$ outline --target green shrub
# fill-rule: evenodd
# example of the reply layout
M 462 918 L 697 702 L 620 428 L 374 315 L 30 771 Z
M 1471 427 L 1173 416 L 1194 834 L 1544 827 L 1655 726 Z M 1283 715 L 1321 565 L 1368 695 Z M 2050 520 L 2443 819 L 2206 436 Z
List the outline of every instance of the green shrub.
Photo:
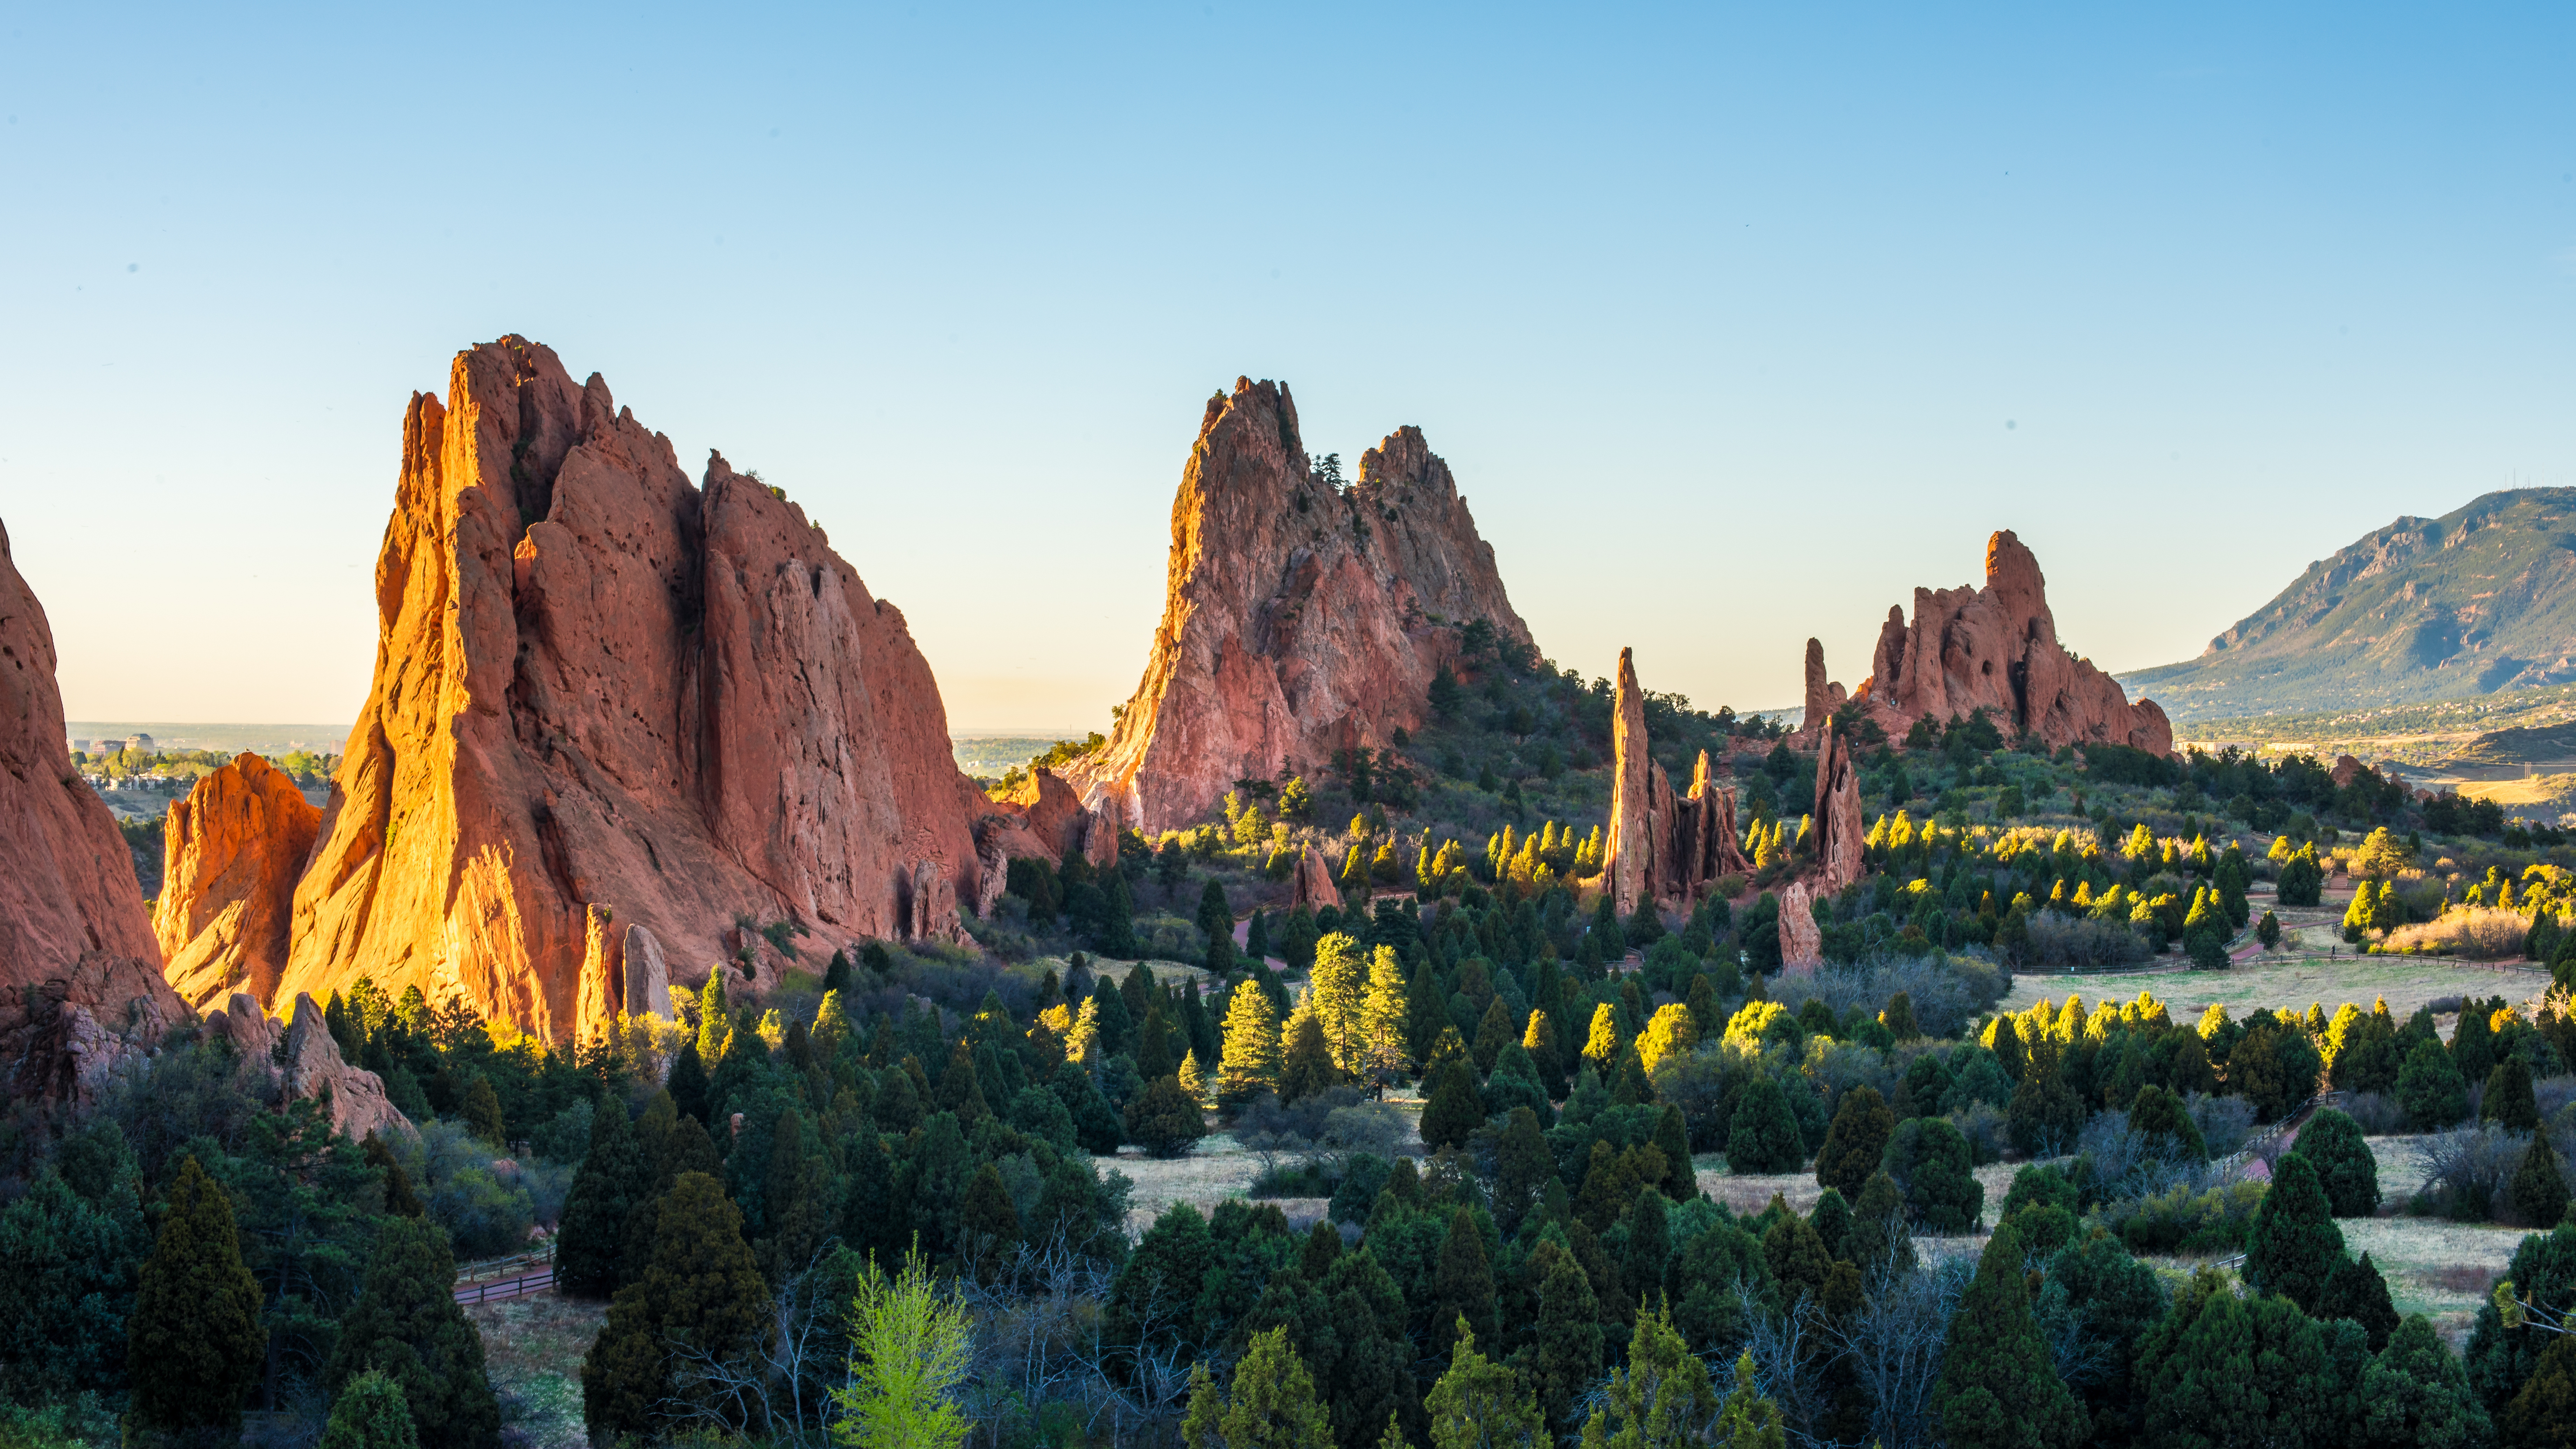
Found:
M 2308 1160 L 2315 1169 L 2335 1217 L 2368 1217 L 2376 1211 L 2381 1200 L 2375 1158 L 2354 1118 L 2337 1109 L 2321 1109 L 2299 1132 L 2291 1153 Z

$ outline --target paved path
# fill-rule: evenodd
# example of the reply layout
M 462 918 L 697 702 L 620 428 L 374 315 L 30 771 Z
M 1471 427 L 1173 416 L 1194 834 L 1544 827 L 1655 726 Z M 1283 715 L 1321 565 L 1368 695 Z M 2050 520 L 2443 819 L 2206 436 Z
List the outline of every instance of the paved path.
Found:
M 549 1291 L 554 1287 L 554 1270 L 550 1267 L 539 1272 L 514 1278 L 458 1286 L 454 1291 L 455 1302 L 465 1305 L 504 1300 L 535 1293 Z

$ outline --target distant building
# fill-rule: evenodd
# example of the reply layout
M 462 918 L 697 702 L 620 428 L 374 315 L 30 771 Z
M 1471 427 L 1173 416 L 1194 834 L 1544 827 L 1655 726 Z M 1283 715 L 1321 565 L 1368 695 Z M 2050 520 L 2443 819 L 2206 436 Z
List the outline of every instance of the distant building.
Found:
M 137 733 L 126 738 L 124 747 L 145 753 L 153 753 L 156 748 L 153 737 L 146 733 Z
M 69 750 L 74 753 L 87 754 L 93 747 L 93 741 L 75 738 L 68 741 Z

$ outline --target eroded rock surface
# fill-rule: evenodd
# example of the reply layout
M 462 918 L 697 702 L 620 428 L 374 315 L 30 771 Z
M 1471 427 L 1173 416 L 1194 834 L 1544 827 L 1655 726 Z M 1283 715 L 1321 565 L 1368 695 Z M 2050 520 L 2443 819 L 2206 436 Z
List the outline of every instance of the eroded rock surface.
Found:
M 1787 972 L 1811 973 L 1822 964 L 1821 932 L 1813 917 L 1810 892 L 1805 881 L 1793 881 L 1780 892 L 1778 926 L 1783 968 Z
M 825 951 L 866 936 L 955 936 L 955 890 L 981 881 L 971 828 L 985 801 L 953 762 L 940 695 L 899 611 L 874 597 L 793 502 L 713 455 L 697 487 L 678 467 L 670 443 L 617 406 L 599 375 L 577 385 L 548 348 L 508 336 L 457 356 L 445 398 L 418 393 L 407 411 L 395 505 L 376 568 L 380 644 L 372 691 L 352 732 L 310 865 L 296 889 L 288 966 L 266 1001 L 344 988 L 362 974 L 396 994 L 411 985 L 553 1040 L 574 1034 L 585 1012 L 639 996 L 616 932 L 593 933 L 593 906 L 656 940 L 672 978 L 703 980 L 739 919 L 803 926 Z
M 1633 913 L 1643 902 L 1669 908 L 1688 908 L 1721 876 L 1753 869 L 1743 855 L 1732 787 L 1722 784 L 1705 749 L 1699 753 L 1689 794 L 1677 798 L 1662 767 L 1650 758 L 1642 702 L 1630 650 L 1622 649 L 1617 673 L 1613 714 L 1613 798 L 1609 829 L 1605 832 L 1603 878 L 1620 913 Z
M 1828 719 L 1823 728 L 1812 811 L 1816 894 L 1831 897 L 1859 879 L 1865 870 L 1865 837 L 1856 765 L 1849 742 L 1840 736 Z
M 2172 752 L 2172 729 L 2162 709 L 2150 700 L 2129 701 L 2115 679 L 2059 644 L 2037 560 L 2010 530 L 1991 535 L 1986 556 L 1986 583 L 1982 588 L 1915 589 L 1912 623 L 1892 606 L 1874 651 L 1872 674 L 1852 695 L 1868 704 L 1870 718 L 1898 738 L 1920 718 L 1943 722 L 1983 709 L 2008 737 L 2033 733 L 2053 748 L 2088 742 L 2118 743 L 2168 755 Z M 1811 641 L 1808 655 L 1810 728 L 1814 727 L 1815 682 L 1822 672 L 1821 650 Z
M 15 566 L 5 526 L 0 526 L 0 1076 L 14 1096 L 82 1097 L 124 1058 L 148 1048 L 189 1013 L 161 977 L 161 956 L 127 848 L 109 809 L 71 767 L 56 671 L 57 658 L 46 614 Z
M 291 1025 L 268 1017 L 249 993 L 234 993 L 223 1007 L 209 1011 L 206 1018 L 210 1032 L 230 1039 L 244 1061 L 259 1064 L 280 1092 L 291 1099 L 326 1099 L 333 1125 L 353 1138 L 414 1132 L 414 1125 L 390 1101 L 380 1076 L 346 1061 L 326 1024 L 324 1011 L 309 994 L 298 994 L 292 1005 Z M 275 1050 L 282 1039 L 284 1044 L 282 1064 Z
M 1531 642 L 1446 464 L 1429 450 L 1418 428 L 1402 428 L 1362 456 L 1358 482 L 1340 492 L 1310 470 L 1290 392 L 1284 384 L 1238 379 L 1233 391 L 1209 400 L 1174 503 L 1165 613 L 1153 640 L 1144 676 L 1107 746 L 1067 764 L 1065 775 L 1091 804 L 1116 800 L 1123 820 L 1151 836 L 1204 816 L 1238 780 L 1317 770 L 1339 749 L 1387 747 L 1394 732 L 1424 723 L 1427 689 L 1441 664 L 1455 658 L 1463 626 L 1485 620 L 1505 647 Z
M 320 814 L 289 777 L 255 753 L 245 752 L 199 779 L 188 798 L 174 804 L 164 817 L 164 882 L 153 924 L 164 958 L 164 975 L 185 1003 L 202 1011 L 242 989 L 255 997 L 272 996 L 288 962 L 294 890 L 316 838 Z

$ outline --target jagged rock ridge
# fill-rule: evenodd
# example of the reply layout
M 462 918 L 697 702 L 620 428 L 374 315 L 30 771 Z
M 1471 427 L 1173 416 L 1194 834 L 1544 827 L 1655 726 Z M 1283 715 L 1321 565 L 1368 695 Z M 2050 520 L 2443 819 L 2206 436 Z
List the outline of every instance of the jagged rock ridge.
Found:
M 720 958 L 776 964 L 757 927 L 788 923 L 810 953 L 868 936 L 956 935 L 955 893 L 981 884 L 973 830 L 987 804 L 953 762 L 940 695 L 899 611 L 874 597 L 793 502 L 712 454 L 700 487 L 681 473 L 669 442 L 617 407 L 599 375 L 576 385 L 549 349 L 511 336 L 458 355 L 445 399 L 417 393 L 405 414 L 400 480 L 375 575 L 381 637 L 375 673 L 293 901 L 288 961 L 259 1004 L 344 988 L 363 974 L 393 993 L 412 986 L 551 1039 L 651 999 L 655 978 L 701 980 Z
M 107 806 L 74 771 L 69 756 L 53 638 L 45 612 L 15 565 L 5 525 L 0 524 L 0 1082 L 11 1096 L 79 1097 L 95 1087 L 118 1062 L 149 1047 L 188 1014 L 161 977 L 161 956 L 125 843 Z
M 1719 784 L 1707 751 L 1699 752 L 1689 795 L 1677 798 L 1661 765 L 1651 760 L 1642 700 L 1630 649 L 1621 649 L 1613 702 L 1613 802 L 1604 844 L 1603 876 L 1618 911 L 1631 914 L 1642 905 L 1688 907 L 1721 875 L 1752 871 L 1741 850 L 1733 788 Z
M 1874 651 L 1872 675 L 1848 696 L 1892 736 L 1900 736 L 1920 718 L 1943 722 L 1983 709 L 2007 736 L 2035 734 L 2052 747 L 2088 742 L 2121 743 L 2165 755 L 2172 753 L 2172 729 L 2162 709 L 2150 699 L 2130 702 L 2115 679 L 2059 644 L 2037 560 L 2010 530 L 1993 533 L 1986 552 L 1986 585 L 1943 590 L 1916 588 L 1912 623 L 1892 605 Z M 1812 750 L 1819 743 L 1820 703 L 1834 710 L 1840 685 L 1823 684 L 1822 648 L 1811 639 L 1807 657 L 1808 718 L 1795 743 Z
M 202 1011 L 241 990 L 258 999 L 271 999 L 288 962 L 293 891 L 317 836 L 320 814 L 290 778 L 256 753 L 245 752 L 199 779 L 188 798 L 174 804 L 164 817 L 164 885 L 152 924 L 164 957 L 164 976 L 187 1004 Z
M 1413 427 L 1401 428 L 1363 456 L 1357 483 L 1339 492 L 1310 469 L 1287 386 L 1239 378 L 1232 392 L 1209 400 L 1173 506 L 1166 604 L 1143 677 L 1106 746 L 1067 765 L 1066 774 L 1088 802 L 1151 834 L 1205 815 L 1237 780 L 1317 769 L 1343 748 L 1387 746 L 1395 729 L 1420 727 L 1430 680 L 1457 651 L 1461 626 L 1484 619 L 1507 646 L 1531 642 L 1448 468 Z

